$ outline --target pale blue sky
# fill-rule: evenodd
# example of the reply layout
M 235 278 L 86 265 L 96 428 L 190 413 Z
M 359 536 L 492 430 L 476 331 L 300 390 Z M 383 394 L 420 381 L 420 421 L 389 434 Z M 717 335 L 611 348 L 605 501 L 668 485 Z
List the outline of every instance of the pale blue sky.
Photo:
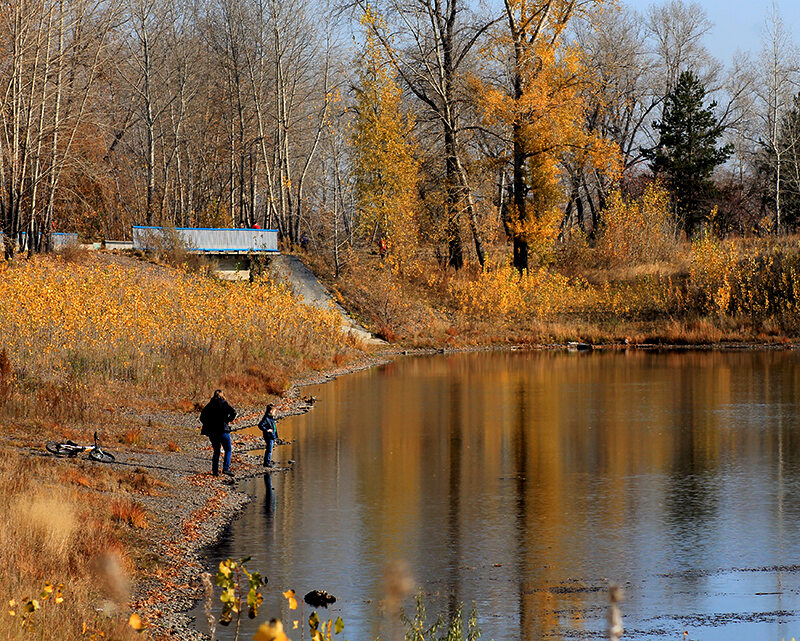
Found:
M 761 36 L 765 19 L 772 5 L 772 0 L 696 0 L 704 9 L 714 26 L 706 41 L 706 45 L 711 54 L 718 58 L 725 65 L 729 65 L 737 49 L 755 53 L 761 48 Z M 800 0 L 776 0 L 776 4 L 786 26 L 796 44 L 800 38 Z M 638 11 L 643 11 L 654 2 L 650 0 L 621 0 Z

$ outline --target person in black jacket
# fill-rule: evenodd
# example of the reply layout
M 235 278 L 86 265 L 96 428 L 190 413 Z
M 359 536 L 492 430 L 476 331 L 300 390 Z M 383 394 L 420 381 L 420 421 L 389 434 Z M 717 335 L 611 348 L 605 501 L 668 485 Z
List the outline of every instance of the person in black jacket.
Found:
M 263 467 L 270 467 L 273 465 L 271 457 L 275 440 L 278 438 L 275 416 L 275 409 L 273 404 L 268 404 L 264 414 L 258 425 L 262 432 L 265 443 L 265 451 L 263 463 Z
M 224 450 L 223 468 L 222 473 L 229 476 L 233 476 L 230 467 L 232 448 L 229 423 L 235 419 L 236 412 L 225 399 L 222 390 L 217 389 L 209 402 L 201 411 L 200 418 L 202 425 L 201 433 L 209 438 L 213 449 L 212 472 L 214 476 L 219 476 L 219 466 L 220 448 Z

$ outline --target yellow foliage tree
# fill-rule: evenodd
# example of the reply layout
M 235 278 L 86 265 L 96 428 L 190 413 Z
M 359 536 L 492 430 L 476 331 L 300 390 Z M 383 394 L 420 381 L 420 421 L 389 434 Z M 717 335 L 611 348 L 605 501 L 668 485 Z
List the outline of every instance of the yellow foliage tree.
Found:
M 617 172 L 619 165 L 619 151 L 616 145 L 596 133 L 588 131 L 585 125 L 583 102 L 584 89 L 592 80 L 578 50 L 562 43 L 563 30 L 578 11 L 601 3 L 605 0 L 592 0 L 582 4 L 569 0 L 504 0 L 507 27 L 494 41 L 487 54 L 505 60 L 511 50 L 511 83 L 479 86 L 486 123 L 509 134 L 513 200 L 506 225 L 514 245 L 514 264 L 520 271 L 528 269 L 528 252 L 534 248 L 538 253 L 551 244 L 556 234 L 562 193 L 560 187 L 561 161 L 568 156 L 574 165 L 590 163 L 602 172 Z
M 378 234 L 385 238 L 388 253 L 394 265 L 401 269 L 412 260 L 416 252 L 418 231 L 417 215 L 419 210 L 418 193 L 419 168 L 412 139 L 413 118 L 401 110 L 402 92 L 383 53 L 382 45 L 374 38 L 375 28 L 380 18 L 368 8 L 361 20 L 366 28 L 366 41 L 360 69 L 360 87 L 357 92 L 357 114 L 354 127 L 353 145 L 358 223 L 364 235 L 374 236 Z

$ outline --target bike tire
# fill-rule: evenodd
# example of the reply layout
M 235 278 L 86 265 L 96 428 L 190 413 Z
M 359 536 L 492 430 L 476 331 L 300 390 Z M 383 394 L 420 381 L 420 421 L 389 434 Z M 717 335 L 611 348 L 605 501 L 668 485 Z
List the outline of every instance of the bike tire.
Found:
M 93 449 L 89 451 L 88 456 L 91 460 L 106 463 L 114 462 L 115 458 L 112 454 L 98 449 Z
M 48 452 L 58 457 L 72 457 L 77 455 L 80 450 L 69 444 L 56 442 L 47 442 L 45 447 Z

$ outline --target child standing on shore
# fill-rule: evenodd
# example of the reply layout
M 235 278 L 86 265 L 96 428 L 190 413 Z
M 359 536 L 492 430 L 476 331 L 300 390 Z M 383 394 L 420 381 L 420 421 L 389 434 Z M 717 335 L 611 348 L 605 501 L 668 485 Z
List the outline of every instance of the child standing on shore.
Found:
M 275 416 L 275 408 L 273 404 L 268 404 L 264 414 L 259 423 L 259 428 L 261 429 L 263 437 L 265 441 L 265 451 L 263 463 L 264 468 L 272 466 L 271 456 L 275 440 L 278 439 Z

